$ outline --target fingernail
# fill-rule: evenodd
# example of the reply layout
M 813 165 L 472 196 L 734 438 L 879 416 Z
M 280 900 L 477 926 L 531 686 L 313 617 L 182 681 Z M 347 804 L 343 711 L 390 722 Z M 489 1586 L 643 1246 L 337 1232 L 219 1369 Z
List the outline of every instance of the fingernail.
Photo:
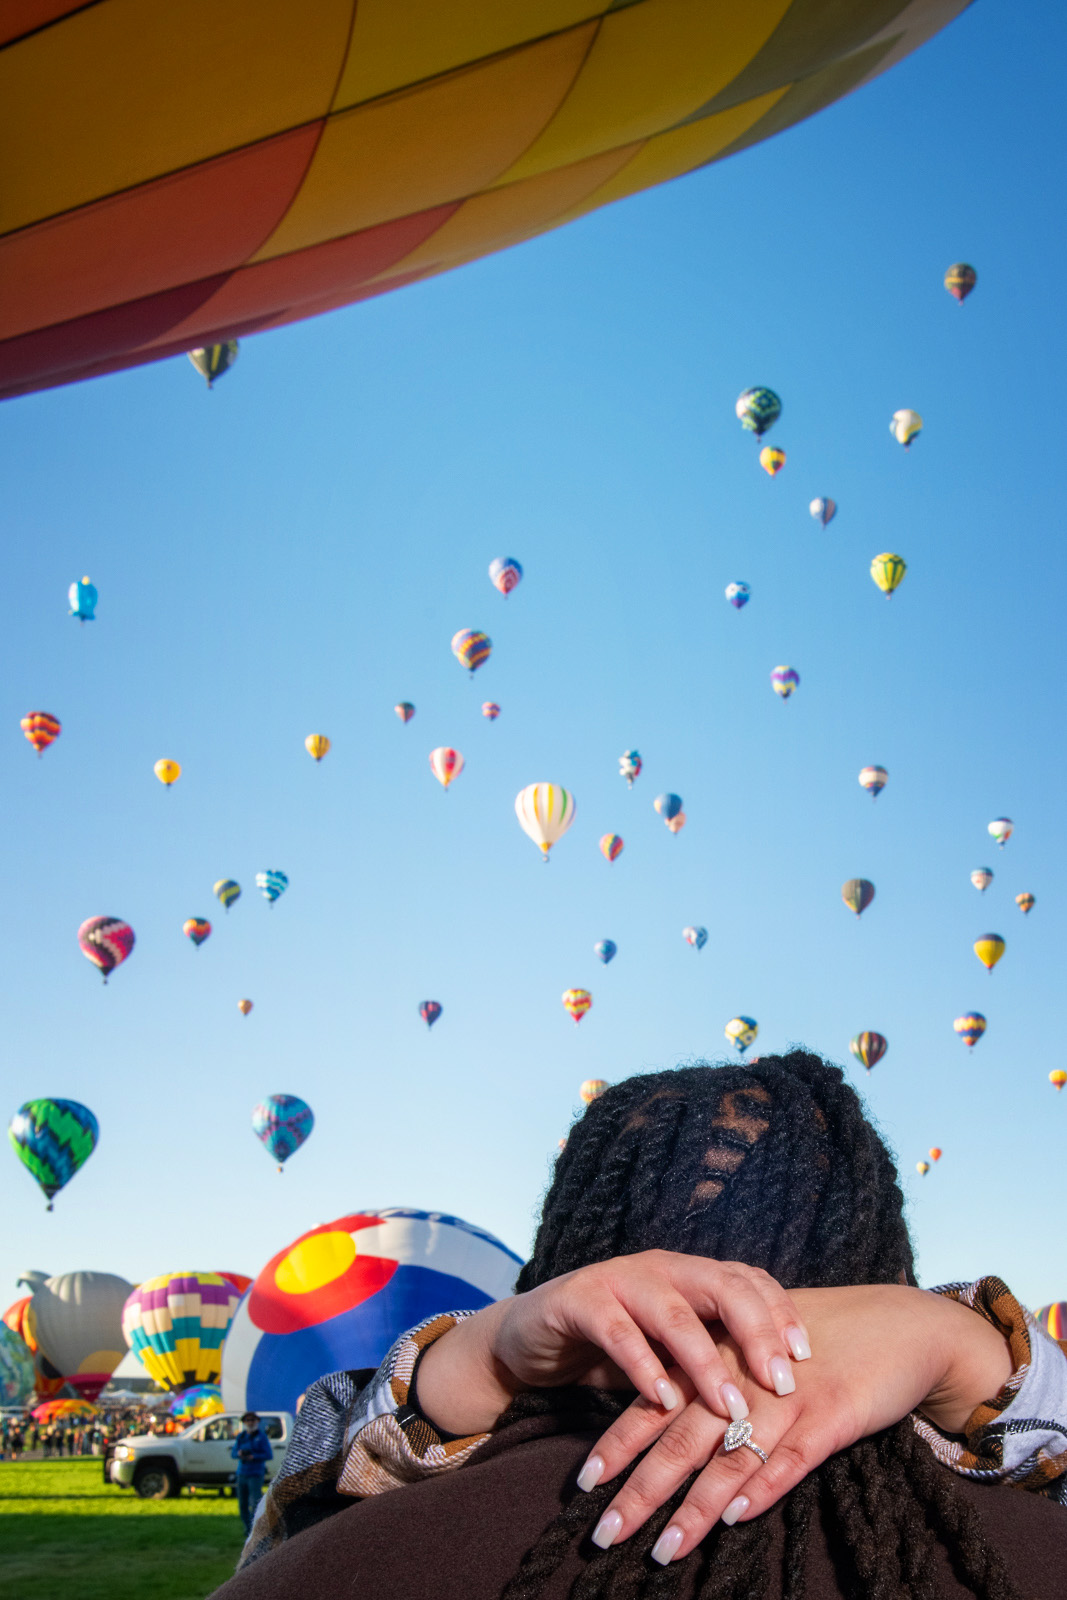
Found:
M 731 1421 L 738 1421 L 748 1416 L 749 1409 L 743 1395 L 737 1387 L 730 1383 L 724 1383 L 721 1387 L 720 1392 L 723 1402 L 727 1408 Z
M 810 1359 L 811 1355 L 810 1345 L 807 1338 L 802 1329 L 796 1326 L 792 1326 L 784 1329 L 784 1336 L 792 1355 L 795 1360 L 800 1361 Z
M 590 1491 L 601 1481 L 605 1468 L 605 1464 L 602 1458 L 594 1454 L 588 1458 L 577 1478 L 577 1485 L 579 1489 L 586 1492 Z
M 664 1566 L 670 1562 L 681 1545 L 683 1538 L 683 1530 L 676 1527 L 668 1527 L 661 1535 L 651 1550 L 652 1559 Z
M 660 1401 L 664 1409 L 670 1410 L 675 1408 L 678 1402 L 678 1395 L 673 1385 L 665 1378 L 656 1379 L 654 1386 Z
M 794 1392 L 796 1387 L 795 1381 L 788 1362 L 782 1357 L 776 1356 L 771 1359 L 769 1364 L 770 1374 L 776 1392 L 780 1397 Z
M 721 1515 L 721 1520 L 724 1524 L 732 1526 L 738 1519 L 742 1515 L 749 1509 L 750 1501 L 748 1497 L 741 1495 L 732 1500 Z
M 623 1519 L 620 1513 L 612 1510 L 605 1513 L 597 1525 L 592 1535 L 592 1542 L 602 1549 L 606 1549 L 610 1547 L 618 1536 L 622 1528 Z

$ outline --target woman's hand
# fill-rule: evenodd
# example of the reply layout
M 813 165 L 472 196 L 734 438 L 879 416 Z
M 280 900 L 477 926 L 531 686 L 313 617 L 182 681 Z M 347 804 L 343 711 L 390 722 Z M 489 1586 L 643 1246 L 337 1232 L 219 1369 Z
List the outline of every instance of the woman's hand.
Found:
M 706 1325 L 714 1322 L 742 1353 L 750 1384 L 784 1395 L 795 1389 L 791 1360 L 805 1360 L 810 1353 L 807 1332 L 796 1303 L 766 1272 L 746 1266 L 662 1251 L 649 1251 L 586 1267 L 489 1307 L 458 1324 L 427 1349 L 418 1368 L 418 1401 L 423 1414 L 447 1432 L 464 1435 L 490 1429 L 518 1391 L 579 1383 L 609 1388 L 636 1387 L 651 1415 L 665 1422 L 680 1400 L 676 1382 L 669 1379 L 660 1351 L 689 1379 L 688 1395 L 699 1395 L 709 1413 L 725 1419 L 745 1409 L 744 1400 Z

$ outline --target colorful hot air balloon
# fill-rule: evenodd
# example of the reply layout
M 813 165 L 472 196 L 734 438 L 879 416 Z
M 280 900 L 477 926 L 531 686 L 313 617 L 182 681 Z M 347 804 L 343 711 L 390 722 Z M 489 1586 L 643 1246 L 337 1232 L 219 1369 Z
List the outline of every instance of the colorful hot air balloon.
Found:
M 1006 947 L 1005 942 L 999 934 L 993 933 L 988 933 L 979 937 L 973 948 L 977 957 L 990 972 L 1001 958 Z
M 1028 914 L 1036 902 L 1035 896 L 1029 892 L 1025 892 L 1015 896 L 1015 902 L 1024 914 Z
M 115 917 L 101 916 L 88 919 L 78 929 L 77 939 L 83 954 L 101 970 L 105 985 L 110 973 L 127 959 L 135 944 L 135 933 L 128 923 Z
M 860 785 L 876 799 L 885 786 L 888 780 L 888 771 L 881 766 L 869 766 L 861 769 L 858 778 Z
M 624 845 L 624 841 L 620 836 L 613 834 L 606 834 L 599 840 L 599 847 L 602 853 L 609 862 L 614 862 L 622 852 Z
M 596 1078 L 586 1080 L 581 1084 L 579 1092 L 581 1100 L 588 1105 L 601 1096 L 609 1086 L 606 1080 Z
M 463 769 L 465 764 L 464 758 L 460 752 L 450 747 L 437 747 L 428 755 L 432 773 L 446 790 Z
M 49 1203 L 47 1209 L 52 1210 L 54 1197 L 70 1180 L 90 1156 L 99 1138 L 99 1126 L 93 1113 L 82 1104 L 71 1100 L 45 1098 L 23 1103 L 9 1124 L 9 1139 L 19 1158 L 37 1182 Z
M 683 800 L 678 795 L 666 792 L 656 797 L 653 803 L 655 810 L 665 821 L 669 821 L 682 812 Z
M 588 1011 L 592 1003 L 592 996 L 588 990 L 576 988 L 572 988 L 565 991 L 562 997 L 562 1003 L 577 1025 Z
M 219 1272 L 189 1270 L 163 1274 L 142 1282 L 126 1300 L 121 1323 L 126 1342 L 156 1382 L 168 1390 L 183 1389 L 193 1384 L 218 1383 L 220 1377 L 222 1344 L 242 1294 L 237 1287 Z
M 974 1012 L 963 1014 L 955 1020 L 953 1025 L 954 1029 L 968 1047 L 973 1047 L 986 1031 L 987 1023 L 986 1019 L 981 1013 Z
M 284 893 L 288 886 L 289 882 L 287 875 L 282 871 L 274 869 L 269 869 L 256 873 L 255 880 L 256 886 L 271 905 Z
M 68 596 L 70 614 L 83 623 L 88 620 L 94 620 L 96 606 L 98 599 L 98 592 L 87 575 L 82 580 L 73 582 L 69 587 Z
M 688 944 L 700 951 L 707 942 L 708 936 L 706 928 L 699 926 L 687 926 L 683 931 L 683 937 Z
M 197 1420 L 224 1412 L 225 1408 L 223 1404 L 220 1387 L 215 1384 L 200 1384 L 189 1387 L 176 1396 L 169 1408 L 169 1413 L 172 1419 L 186 1426 Z
M 961 304 L 973 290 L 977 281 L 976 270 L 968 264 L 962 262 L 951 265 L 947 270 L 943 281 L 945 289 Z
M 95 1400 L 126 1354 L 122 1328 L 123 1306 L 134 1286 L 118 1275 L 93 1271 L 78 1271 L 54 1276 L 37 1273 L 25 1273 L 20 1282 L 33 1291 L 25 1315 L 34 1337 L 36 1370 L 60 1386 L 69 1385 L 85 1400 Z
M 474 630 L 465 629 L 458 632 L 452 637 L 451 648 L 456 658 L 472 675 L 489 657 L 492 647 L 491 641 L 484 633 Z
M 762 468 L 772 477 L 777 475 L 782 469 L 786 462 L 786 452 L 781 448 L 770 446 L 764 446 L 759 455 L 759 462 Z
M 594 952 L 600 961 L 606 965 L 612 960 L 617 953 L 617 947 L 614 941 L 608 939 L 599 941 L 594 945 Z
M 305 738 L 305 747 L 316 763 L 320 762 L 331 747 L 331 740 L 323 734 L 311 734 Z
M 442 1013 L 443 1008 L 441 1004 L 434 1000 L 426 1000 L 419 1005 L 419 1016 L 426 1022 L 428 1029 L 432 1027 Z
M 1012 834 L 1014 826 L 1012 820 L 1006 817 L 1001 817 L 994 820 L 988 824 L 988 832 L 1002 849 Z
M 1057 1091 L 1061 1091 L 1067 1082 L 1067 1072 L 1062 1069 L 1055 1069 L 1048 1074 L 1050 1083 L 1055 1087 Z
M 204 918 L 195 917 L 187 920 L 183 925 L 183 932 L 193 943 L 198 948 L 210 935 L 212 931 L 212 924 Z
M 241 887 L 235 880 L 219 880 L 214 884 L 213 892 L 220 901 L 227 913 L 231 905 L 241 896 Z
M 38 756 L 42 755 L 44 751 L 61 733 L 61 722 L 50 714 L 39 710 L 29 713 L 21 719 L 20 726 L 26 738 L 33 746 Z
M 819 497 L 810 501 L 809 510 L 810 514 L 814 519 L 819 521 L 823 527 L 826 527 L 836 514 L 837 506 L 835 500 L 825 497 Z
M 882 592 L 889 598 L 900 584 L 906 573 L 906 564 L 901 556 L 886 552 L 874 557 L 870 569 L 872 579 Z
M 495 721 L 500 716 L 500 705 L 494 702 L 488 701 L 481 706 L 481 713 L 483 717 L 491 721 Z
M 506 598 L 522 579 L 523 571 L 521 564 L 513 557 L 496 558 L 491 562 L 488 570 L 491 582 Z
M 253 1008 L 253 1003 L 250 999 L 244 998 L 237 1002 L 238 1008 L 241 1014 L 247 1016 Z
M 166 787 L 170 787 L 177 781 L 181 774 L 181 766 L 176 760 L 164 758 L 157 761 L 154 765 L 153 770 L 159 781 Z
M 403 701 L 394 706 L 394 712 L 401 721 L 406 724 L 414 716 L 416 708 L 411 702 Z
M 939 1147 L 931 1147 L 928 1152 L 929 1159 L 935 1163 L 940 1160 L 943 1153 L 942 1149 Z
M 742 1054 L 754 1041 L 758 1034 L 758 1025 L 754 1018 L 739 1016 L 730 1020 L 726 1025 L 724 1031 L 725 1037 L 733 1043 L 738 1052 Z
M 28 1348 L 12 1329 L 0 1322 L 0 1405 L 23 1408 L 34 1394 L 34 1365 Z
M 682 810 L 674 816 L 666 819 L 666 828 L 673 834 L 677 834 L 685 826 L 686 820 L 686 814 Z
M 865 1031 L 856 1035 L 850 1042 L 850 1051 L 869 1073 L 885 1054 L 888 1048 L 888 1042 L 881 1034 L 871 1031 Z
M 747 604 L 750 598 L 750 586 L 746 583 L 739 581 L 733 581 L 725 589 L 725 597 L 734 608 L 740 610 Z
M 190 361 L 201 376 L 206 380 L 208 389 L 212 388 L 215 380 L 229 370 L 236 361 L 239 350 L 238 340 L 230 339 L 221 343 L 193 349 L 188 352 Z
M 799 674 L 791 666 L 781 665 L 773 669 L 770 676 L 773 689 L 782 699 L 788 699 L 798 686 L 800 681 Z
M 970 880 L 973 886 L 981 892 L 985 891 L 994 878 L 993 870 L 984 866 L 971 871 Z
M 778 396 L 770 388 L 757 386 L 744 391 L 736 400 L 735 411 L 744 429 L 753 433 L 759 438 L 769 429 L 781 414 L 782 405 Z
M 570 827 L 576 814 L 576 805 L 573 795 L 559 785 L 548 783 L 535 783 L 524 788 L 516 798 L 515 809 L 518 820 L 523 830 L 542 852 L 543 860 L 548 861 L 550 849 Z
M 841 895 L 845 904 L 858 918 L 875 898 L 875 886 L 869 880 L 854 878 L 846 881 L 841 890 Z
M 300 1098 L 287 1094 L 277 1094 L 269 1096 L 255 1107 L 252 1114 L 252 1129 L 277 1163 L 279 1174 L 283 1169 L 283 1164 L 307 1139 L 314 1127 L 314 1116 L 310 1107 Z
M 1039 1325 L 1048 1333 L 1051 1338 L 1061 1342 L 1067 1340 L 1067 1302 L 1060 1302 L 1040 1307 L 1034 1314 Z
M 930 1169 L 929 1163 L 925 1161 L 919 1161 L 916 1165 L 916 1170 L 921 1176 L 925 1176 Z
M 896 440 L 907 449 L 922 430 L 923 422 L 921 416 L 913 410 L 904 408 L 899 410 L 894 413 L 889 425 L 890 431 Z
M 632 789 L 634 780 L 639 776 L 643 765 L 641 756 L 635 748 L 627 751 L 619 758 L 620 775 L 626 779 L 628 788 Z

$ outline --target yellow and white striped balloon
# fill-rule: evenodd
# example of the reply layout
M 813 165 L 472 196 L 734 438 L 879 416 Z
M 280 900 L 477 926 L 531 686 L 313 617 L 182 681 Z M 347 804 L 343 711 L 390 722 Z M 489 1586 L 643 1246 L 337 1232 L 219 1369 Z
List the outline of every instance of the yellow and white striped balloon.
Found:
M 570 827 L 576 814 L 576 804 L 572 793 L 558 785 L 550 783 L 534 783 L 523 789 L 516 798 L 515 805 L 516 815 L 523 830 L 542 852 L 543 859 L 547 861 L 549 850 Z

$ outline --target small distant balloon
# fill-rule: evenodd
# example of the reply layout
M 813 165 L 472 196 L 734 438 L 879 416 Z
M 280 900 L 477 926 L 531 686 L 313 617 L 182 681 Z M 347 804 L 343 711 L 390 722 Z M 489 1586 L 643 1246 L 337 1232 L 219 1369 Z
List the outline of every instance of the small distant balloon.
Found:
M 825 528 L 837 513 L 837 505 L 833 499 L 825 497 L 817 497 L 810 502 L 809 509 L 810 515 Z
M 968 1047 L 972 1048 L 986 1031 L 987 1023 L 985 1016 L 976 1012 L 966 1013 L 955 1019 L 953 1025 L 954 1029 Z
M 981 936 L 974 944 L 974 952 L 983 965 L 990 971 L 1000 960 L 1006 947 L 1005 942 L 999 934 L 990 933 Z
M 232 904 L 241 896 L 241 886 L 235 880 L 219 880 L 214 884 L 213 892 L 227 912 Z
M 407 723 L 414 716 L 416 708 L 411 702 L 404 701 L 397 704 L 394 708 L 395 713 L 403 723 Z
M 501 594 L 507 597 L 522 579 L 523 571 L 521 564 L 513 557 L 494 559 L 489 566 L 489 576 L 491 581 Z
M 570 827 L 576 814 L 576 804 L 572 793 L 561 786 L 550 783 L 537 783 L 526 786 L 516 797 L 515 810 L 520 826 L 541 851 L 543 860 L 547 861 L 552 847 Z
M 907 449 L 922 430 L 923 421 L 921 417 L 916 411 L 905 408 L 894 413 L 889 425 L 890 431 L 895 439 Z
M 188 352 L 190 361 L 201 376 L 205 379 L 210 390 L 216 380 L 232 367 L 238 357 L 239 343 L 235 338 L 215 345 L 197 348 Z
M 212 925 L 207 919 L 196 917 L 187 920 L 183 925 L 183 932 L 192 942 L 198 948 L 210 935 L 212 931 Z
M 1025 892 L 1015 896 L 1015 902 L 1024 914 L 1028 914 L 1036 902 L 1035 896 L 1029 892 Z
M 154 765 L 153 770 L 158 779 L 165 787 L 169 787 L 177 781 L 181 774 L 181 766 L 177 761 L 170 759 L 160 759 Z
M 87 920 L 78 929 L 77 939 L 82 952 L 101 972 L 106 985 L 110 973 L 127 959 L 135 944 L 135 935 L 131 926 L 122 919 L 108 916 L 99 916 Z
M 314 1116 L 310 1107 L 301 1098 L 288 1094 L 275 1094 L 268 1097 L 254 1108 L 252 1115 L 252 1129 L 278 1164 L 278 1172 L 282 1171 L 283 1164 L 307 1139 L 314 1127 Z
M 98 592 L 87 575 L 82 580 L 73 582 L 69 587 L 68 596 L 70 614 L 83 623 L 88 620 L 93 620 L 98 599 Z
M 988 832 L 1002 849 L 1012 834 L 1014 826 L 1012 820 L 1006 817 L 1001 817 L 994 820 L 988 824 Z
M 725 590 L 725 597 L 734 608 L 740 610 L 749 602 L 751 593 L 749 584 L 739 581 L 729 583 Z
M 736 401 L 735 412 L 744 429 L 753 433 L 759 438 L 769 429 L 781 414 L 782 404 L 776 393 L 767 387 L 757 386 L 744 391 Z
M 841 890 L 841 895 L 845 904 L 858 918 L 875 898 L 875 886 L 869 880 L 854 878 L 846 881 Z
M 928 1154 L 930 1160 L 935 1163 L 940 1160 L 943 1153 L 942 1148 L 934 1146 L 929 1149 Z
M 494 721 L 500 716 L 500 705 L 494 702 L 488 701 L 482 704 L 481 711 L 482 716 L 490 721 Z
M 610 963 L 617 953 L 617 946 L 613 940 L 599 940 L 594 946 L 594 952 L 602 963 L 606 964 Z
M 331 747 L 331 740 L 324 734 L 311 734 L 305 738 L 305 747 L 316 763 L 320 762 Z
M 34 748 L 39 758 L 61 733 L 61 723 L 51 714 L 39 711 L 29 713 L 20 720 L 20 726 L 26 738 Z
M 960 262 L 952 265 L 947 269 L 943 282 L 946 289 L 961 305 L 976 285 L 978 275 L 972 265 Z
M 738 1016 L 730 1020 L 726 1025 L 724 1031 L 725 1037 L 732 1042 L 739 1053 L 743 1053 L 754 1041 L 758 1034 L 758 1023 L 751 1017 Z
M 442 1004 L 434 1000 L 425 1000 L 419 1006 L 419 1015 L 430 1029 L 443 1012 Z
M 799 674 L 791 666 L 781 665 L 773 669 L 770 676 L 773 689 L 782 699 L 788 699 L 799 685 L 800 679 Z
M 253 1010 L 253 1001 L 244 997 L 237 1002 L 238 1010 L 242 1015 L 246 1016 Z
M 681 813 L 683 806 L 682 798 L 672 793 L 666 792 L 657 796 L 653 802 L 654 809 L 665 821 L 669 821 Z
M 464 758 L 460 752 L 450 747 L 439 747 L 430 752 L 429 761 L 433 774 L 446 790 L 463 769 L 465 764 Z
M 1056 1088 L 1057 1092 L 1061 1091 L 1067 1082 L 1067 1072 L 1062 1069 L 1055 1069 L 1049 1073 L 1049 1082 Z
M 677 834 L 685 826 L 686 820 L 686 814 L 682 811 L 674 816 L 666 819 L 666 828 L 673 834 Z
M 613 834 L 606 834 L 599 840 L 599 847 L 602 853 L 609 862 L 614 862 L 622 852 L 624 847 L 624 841 L 620 836 Z
M 489 657 L 492 647 L 491 641 L 484 633 L 474 630 L 465 629 L 458 632 L 452 637 L 451 648 L 456 658 L 472 675 Z
M 888 1048 L 888 1041 L 879 1032 L 865 1031 L 856 1035 L 850 1042 L 850 1050 L 854 1057 L 861 1062 L 868 1072 L 883 1058 Z
M 643 763 L 639 752 L 635 748 L 627 751 L 619 758 L 620 775 L 626 779 L 628 788 L 632 789 L 634 781 L 641 771 Z
M 907 570 L 905 560 L 897 554 L 886 552 L 875 557 L 870 566 L 871 577 L 879 589 L 889 598 L 902 582 Z
M 688 944 L 700 951 L 707 942 L 708 936 L 706 928 L 699 926 L 687 926 L 683 931 L 683 937 Z
M 970 877 L 973 886 L 981 892 L 985 891 L 994 878 L 994 872 L 989 867 L 979 867 L 971 872 Z
M 610 1084 L 605 1080 L 597 1078 L 585 1080 L 582 1084 L 579 1091 L 581 1100 L 588 1105 L 605 1093 Z
M 782 469 L 786 463 L 786 452 L 781 448 L 770 446 L 764 446 L 759 455 L 759 462 L 762 468 L 772 477 L 777 475 Z
M 261 893 L 271 905 L 284 893 L 290 881 L 285 873 L 276 869 L 268 869 L 255 875 L 255 882 Z
M 862 768 L 858 776 L 859 784 L 876 799 L 885 787 L 889 776 L 885 768 L 878 766 L 870 766 Z
M 931 1168 L 927 1161 L 919 1161 L 916 1165 L 916 1170 L 921 1176 L 925 1176 Z
M 592 997 L 590 992 L 584 989 L 573 988 L 565 991 L 562 997 L 562 1003 L 577 1025 L 589 1010 L 592 1004 Z

